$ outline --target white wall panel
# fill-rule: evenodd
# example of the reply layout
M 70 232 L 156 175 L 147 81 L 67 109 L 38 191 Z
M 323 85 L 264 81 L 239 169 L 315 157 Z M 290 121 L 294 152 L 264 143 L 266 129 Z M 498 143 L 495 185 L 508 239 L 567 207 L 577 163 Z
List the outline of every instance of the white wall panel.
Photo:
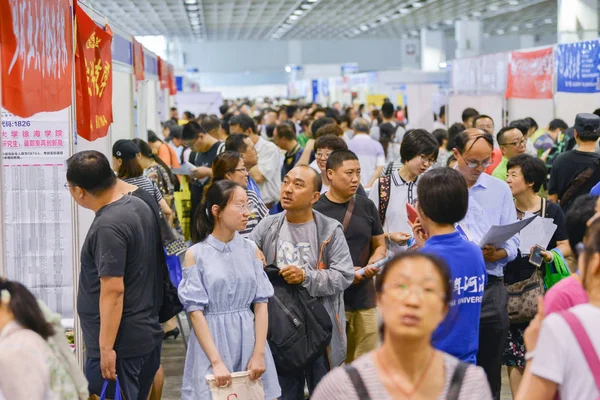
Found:
M 554 95 L 555 107 L 555 118 L 563 119 L 570 127 L 574 124 L 576 115 L 583 112 L 592 113 L 596 108 L 600 107 L 600 93 L 587 94 L 577 93 L 567 93 L 559 92 Z
M 502 112 L 504 105 L 504 99 L 502 95 L 459 95 L 453 94 L 449 96 L 447 113 L 448 117 L 447 121 L 449 126 L 457 122 L 462 122 L 462 112 L 467 108 L 474 108 L 481 114 L 488 115 L 493 118 L 497 131 L 502 125 Z
M 111 126 L 111 134 L 113 142 L 122 139 L 131 139 L 134 137 L 133 126 L 133 82 L 130 73 L 122 72 L 115 70 L 113 74 L 113 94 L 112 98 L 113 104 L 113 123 Z
M 554 118 L 554 103 L 553 99 L 507 99 L 508 117 L 508 121 L 530 117 L 534 119 L 540 127 L 544 127 L 548 125 L 550 121 Z

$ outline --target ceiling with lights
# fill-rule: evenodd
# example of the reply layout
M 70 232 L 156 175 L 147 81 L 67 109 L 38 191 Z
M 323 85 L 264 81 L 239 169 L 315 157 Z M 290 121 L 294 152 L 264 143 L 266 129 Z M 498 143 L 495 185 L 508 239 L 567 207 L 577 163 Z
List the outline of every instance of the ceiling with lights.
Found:
M 482 19 L 485 36 L 511 34 L 547 34 L 556 32 L 557 0 L 321 0 L 83 0 L 93 9 L 108 17 L 112 23 L 135 35 L 162 35 L 188 40 L 296 40 L 417 37 L 423 28 L 447 31 L 448 35 L 453 35 L 454 22 L 461 19 Z

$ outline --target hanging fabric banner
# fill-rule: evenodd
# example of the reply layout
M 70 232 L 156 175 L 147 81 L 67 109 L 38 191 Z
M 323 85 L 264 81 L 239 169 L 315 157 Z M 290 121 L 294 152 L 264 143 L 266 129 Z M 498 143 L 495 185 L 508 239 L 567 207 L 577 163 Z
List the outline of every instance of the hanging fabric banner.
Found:
M 144 62 L 145 62 L 144 57 L 144 53 L 143 46 L 134 38 L 132 42 L 133 44 L 133 64 L 134 74 L 136 81 L 143 81 L 145 78 L 144 71 L 145 67 Z
M 72 21 L 69 0 L 0 0 L 0 26 L 1 60 L 2 104 L 5 109 L 21 117 L 29 117 L 37 113 L 63 110 L 72 104 Z
M 170 95 L 174 96 L 175 95 L 177 94 L 177 87 L 175 74 L 173 65 L 169 64 L 168 66 L 169 82 Z
M 596 40 L 591 41 L 565 44 L 558 45 L 556 49 L 557 92 L 584 93 L 591 93 L 600 92 L 600 42 Z
M 112 111 L 112 55 L 111 51 L 112 35 L 108 26 L 106 31 L 100 27 L 78 6 L 76 10 L 77 38 L 76 60 L 77 116 L 77 134 L 90 142 L 107 135 L 109 127 L 113 120 Z
M 553 95 L 552 90 L 553 60 L 553 47 L 527 52 L 511 52 L 509 58 L 508 79 L 506 93 L 506 98 L 539 99 L 552 99 Z
M 170 89 L 169 72 L 168 65 L 165 60 L 164 60 L 160 57 L 158 57 L 158 73 L 160 85 L 160 89 Z

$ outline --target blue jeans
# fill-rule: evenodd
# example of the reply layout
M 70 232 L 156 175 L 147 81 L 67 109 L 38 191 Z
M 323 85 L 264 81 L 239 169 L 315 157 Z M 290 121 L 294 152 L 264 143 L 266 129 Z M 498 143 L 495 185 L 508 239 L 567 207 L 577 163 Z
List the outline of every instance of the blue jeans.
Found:
M 154 350 L 147 354 L 142 356 L 121 359 L 117 359 L 116 366 L 117 374 L 123 395 L 126 400 L 147 400 L 156 373 L 160 365 L 162 342 Z M 88 387 L 90 394 L 94 394 L 100 396 L 104 381 L 101 370 L 99 358 L 87 358 L 86 362 L 85 375 L 89 382 Z M 107 398 L 113 399 L 115 387 L 114 382 L 110 382 L 107 389 Z
M 278 378 L 282 393 L 280 400 L 305 400 L 304 390 L 305 382 L 307 383 L 310 395 L 312 395 L 316 387 L 320 381 L 326 374 L 330 372 L 330 367 L 325 353 L 310 366 L 294 374 L 282 375 L 278 374 Z

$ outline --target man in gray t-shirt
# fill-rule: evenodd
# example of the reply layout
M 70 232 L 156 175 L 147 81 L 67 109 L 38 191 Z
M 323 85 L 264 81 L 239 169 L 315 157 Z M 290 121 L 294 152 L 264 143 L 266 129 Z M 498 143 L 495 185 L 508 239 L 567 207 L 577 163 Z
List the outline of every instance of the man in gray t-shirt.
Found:
M 304 223 L 293 224 L 284 219 L 279 235 L 279 239 L 277 245 L 277 267 L 282 269 L 290 265 L 293 265 L 304 268 L 312 266 L 316 266 L 318 254 L 317 233 L 316 225 L 314 219 Z

